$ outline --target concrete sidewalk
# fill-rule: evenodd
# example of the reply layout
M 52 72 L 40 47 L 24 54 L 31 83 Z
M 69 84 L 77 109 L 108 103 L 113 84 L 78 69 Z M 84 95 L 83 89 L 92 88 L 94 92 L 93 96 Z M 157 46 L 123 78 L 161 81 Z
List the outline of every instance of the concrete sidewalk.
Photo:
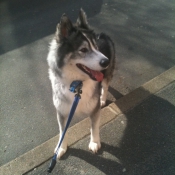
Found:
M 175 104 L 175 66 L 145 84 L 117 101 L 102 109 L 101 130 L 102 148 L 96 156 L 86 149 L 89 141 L 89 119 L 84 120 L 71 127 L 68 131 L 69 135 L 69 141 L 70 147 L 67 152 L 60 161 L 59 160 L 52 174 L 63 174 L 72 175 L 76 174 L 97 175 L 105 174 L 114 175 L 124 174 L 143 175 L 158 175 L 162 174 L 167 175 L 171 175 L 175 169 L 173 160 L 175 159 L 174 140 Z M 58 140 L 58 135 L 39 146 L 10 162 L 0 168 L 0 174 L 23 174 L 32 175 L 45 174 L 51 158 L 53 154 L 53 150 Z M 28 172 L 33 169 L 35 170 Z

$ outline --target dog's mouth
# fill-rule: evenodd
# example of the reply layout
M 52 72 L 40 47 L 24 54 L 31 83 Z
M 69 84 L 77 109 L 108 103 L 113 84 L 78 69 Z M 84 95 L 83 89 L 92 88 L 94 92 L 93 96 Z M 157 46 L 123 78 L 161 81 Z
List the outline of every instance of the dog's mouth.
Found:
M 84 73 L 88 74 L 90 78 L 94 80 L 99 82 L 103 80 L 103 76 L 104 76 L 102 72 L 93 70 L 83 65 L 78 63 L 79 64 L 76 64 L 78 68 L 84 72 Z

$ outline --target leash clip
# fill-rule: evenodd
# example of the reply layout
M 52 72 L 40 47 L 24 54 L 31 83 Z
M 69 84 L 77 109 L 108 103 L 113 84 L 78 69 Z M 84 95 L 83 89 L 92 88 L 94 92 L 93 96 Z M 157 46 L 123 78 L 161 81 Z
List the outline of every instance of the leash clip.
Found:
M 69 90 L 74 93 L 78 93 L 76 95 L 80 96 L 81 93 L 82 95 L 82 88 L 83 84 L 82 81 L 73 81 L 70 86 L 70 89 Z

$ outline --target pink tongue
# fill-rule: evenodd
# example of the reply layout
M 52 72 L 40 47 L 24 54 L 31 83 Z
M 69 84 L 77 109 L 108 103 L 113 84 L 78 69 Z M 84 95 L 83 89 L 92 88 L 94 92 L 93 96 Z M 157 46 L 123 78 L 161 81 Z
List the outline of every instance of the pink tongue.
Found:
M 90 70 L 91 73 L 95 79 L 99 82 L 103 80 L 103 73 L 102 73 L 98 71 Z

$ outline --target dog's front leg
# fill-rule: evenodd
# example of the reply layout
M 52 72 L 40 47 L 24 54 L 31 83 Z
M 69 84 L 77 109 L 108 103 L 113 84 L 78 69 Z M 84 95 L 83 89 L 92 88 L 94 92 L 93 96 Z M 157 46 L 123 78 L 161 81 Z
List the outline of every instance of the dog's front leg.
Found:
M 100 137 L 99 133 L 100 117 L 100 109 L 97 113 L 92 116 L 90 116 L 91 122 L 91 136 L 89 145 L 89 149 L 95 153 L 97 153 L 97 151 L 101 148 Z
M 57 118 L 59 127 L 60 135 L 59 142 L 60 140 L 65 127 L 67 119 L 67 117 L 65 117 L 60 114 L 59 113 L 58 111 L 57 114 Z M 66 133 L 64 137 L 64 138 L 58 152 L 58 159 L 59 159 L 61 158 L 64 153 L 65 155 L 65 153 L 67 150 L 67 140 Z M 55 153 L 56 152 L 58 145 L 57 145 L 55 149 Z

